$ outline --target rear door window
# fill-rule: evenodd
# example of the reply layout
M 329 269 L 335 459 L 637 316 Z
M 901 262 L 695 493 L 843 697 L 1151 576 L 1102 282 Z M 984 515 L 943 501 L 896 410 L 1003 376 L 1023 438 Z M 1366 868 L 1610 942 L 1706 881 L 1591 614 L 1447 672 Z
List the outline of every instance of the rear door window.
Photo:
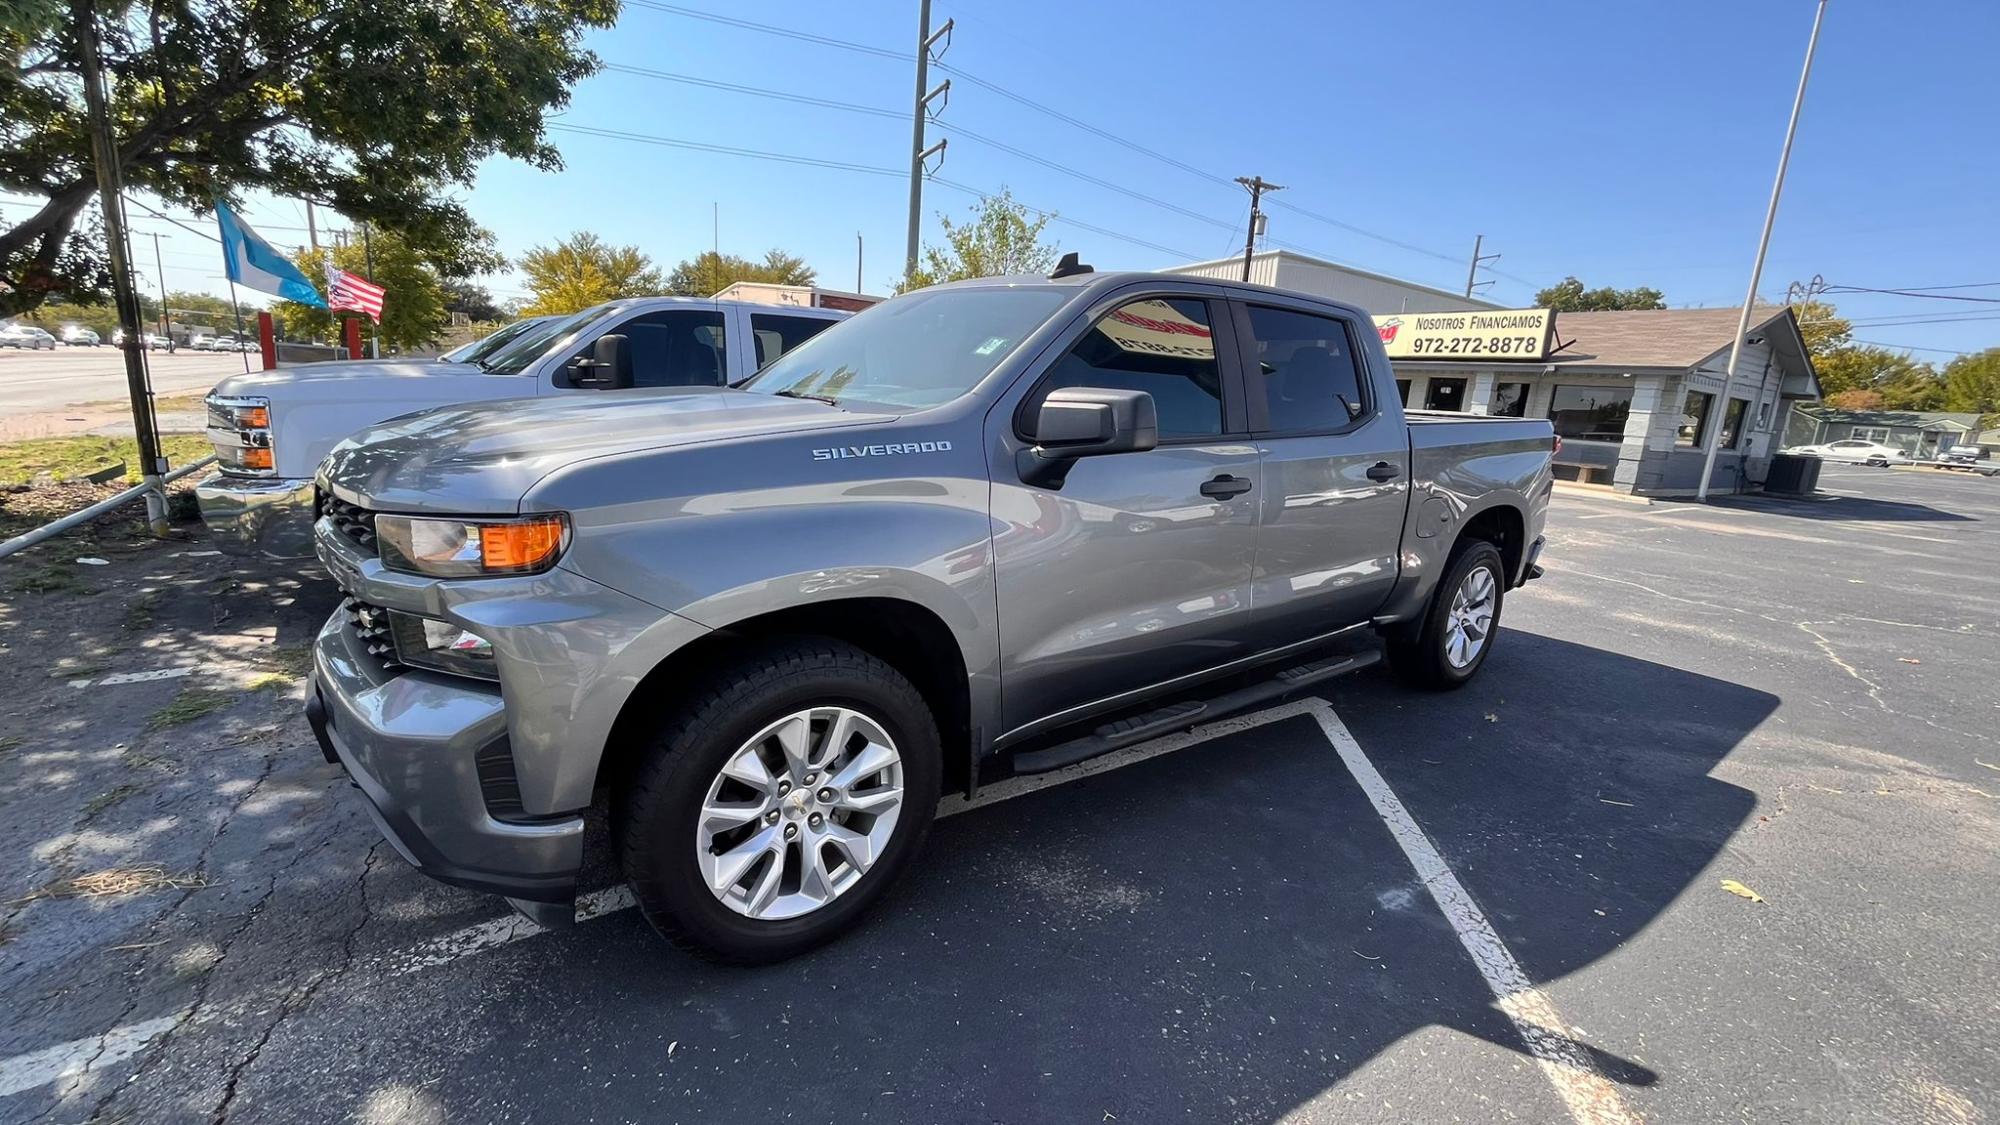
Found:
M 1269 431 L 1329 431 L 1345 428 L 1361 417 L 1367 408 L 1348 327 L 1338 318 L 1252 304 L 1247 310 L 1252 335 L 1246 349 L 1250 361 L 1247 392 L 1253 399 L 1261 393 L 1267 408 Z

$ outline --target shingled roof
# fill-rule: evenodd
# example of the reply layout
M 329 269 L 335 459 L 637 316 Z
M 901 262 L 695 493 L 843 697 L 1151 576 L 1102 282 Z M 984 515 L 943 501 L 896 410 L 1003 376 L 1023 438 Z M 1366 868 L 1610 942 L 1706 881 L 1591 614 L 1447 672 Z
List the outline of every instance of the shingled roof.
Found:
M 1556 315 L 1555 332 L 1559 349 L 1547 357 L 1546 363 L 1630 368 L 1690 368 L 1731 346 L 1740 309 L 1717 308 L 1578 312 L 1560 312 Z M 1759 306 L 1752 320 L 1752 335 L 1764 334 L 1773 324 L 1790 316 L 1785 307 Z M 1786 328 L 1787 336 L 1796 329 Z

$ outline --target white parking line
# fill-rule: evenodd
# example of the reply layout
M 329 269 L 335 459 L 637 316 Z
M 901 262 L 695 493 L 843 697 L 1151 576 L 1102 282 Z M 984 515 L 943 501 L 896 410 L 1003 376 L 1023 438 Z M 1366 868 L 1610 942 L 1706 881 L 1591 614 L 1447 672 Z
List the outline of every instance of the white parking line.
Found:
M 0 1061 L 0 1096 L 10 1095 L 81 1073 L 88 1069 L 113 1064 L 139 1051 L 149 1042 L 175 1025 L 181 1019 L 181 1012 L 121 1027 L 101 1035 L 76 1040 Z
M 1567 1032 L 1569 1027 L 1548 996 L 1534 985 L 1455 874 L 1325 700 L 1312 698 L 1196 727 L 1050 773 L 1009 779 L 984 787 L 974 800 L 951 797 L 939 803 L 937 817 L 952 816 L 1287 719 L 1312 716 L 1417 873 L 1559 1097 L 1578 1125 L 1636 1125 L 1638 1120 L 1584 1048 Z M 176 1023 L 178 1014 L 112 1029 L 106 1034 L 0 1060 L 0 1097 L 127 1058 Z M 431 968 L 544 933 L 546 928 L 522 916 L 504 916 L 442 935 L 376 961 L 378 971 L 397 977 Z M 635 906 L 628 888 L 621 886 L 581 896 L 575 909 L 578 923 L 603 917 Z
M 93 686 L 108 686 L 182 678 L 196 674 L 205 668 L 201 664 L 182 667 L 162 669 L 142 672 L 115 673 L 96 680 L 85 678 L 68 681 L 73 688 L 81 689 Z
M 1639 1121 L 1587 1052 L 1565 1030 L 1568 1026 L 1545 993 L 1535 986 L 1437 850 L 1328 705 L 1320 704 L 1314 711 L 1315 719 L 1375 808 L 1493 992 L 1503 1013 L 1512 1021 L 1543 1072 L 1579 1125 L 1622 1125 Z

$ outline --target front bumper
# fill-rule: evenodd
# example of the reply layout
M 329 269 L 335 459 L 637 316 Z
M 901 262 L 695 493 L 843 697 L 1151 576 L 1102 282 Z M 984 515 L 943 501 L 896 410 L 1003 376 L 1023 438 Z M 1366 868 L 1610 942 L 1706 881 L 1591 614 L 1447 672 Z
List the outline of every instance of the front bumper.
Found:
M 327 760 L 341 764 L 364 795 L 376 825 L 408 862 L 439 881 L 537 904 L 572 902 L 583 851 L 584 819 L 573 815 L 500 821 L 489 808 L 492 772 L 482 779 L 481 761 L 505 760 L 511 755 L 505 709 L 498 686 L 415 670 L 388 676 L 356 643 L 343 614 L 336 614 L 317 635 L 307 707 L 309 722 Z
M 314 486 L 310 479 L 252 478 L 216 473 L 198 483 L 195 490 L 202 517 L 218 547 L 234 555 L 258 555 L 275 559 L 307 558 L 314 554 L 312 529 Z

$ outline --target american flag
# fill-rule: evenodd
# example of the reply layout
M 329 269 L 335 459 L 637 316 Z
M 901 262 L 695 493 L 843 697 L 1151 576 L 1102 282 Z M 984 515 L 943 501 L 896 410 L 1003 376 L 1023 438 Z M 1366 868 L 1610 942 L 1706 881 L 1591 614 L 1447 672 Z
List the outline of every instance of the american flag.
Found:
M 326 268 L 328 305 L 333 310 L 350 310 L 364 313 L 379 325 L 383 307 L 384 289 L 357 274 L 349 273 L 329 264 Z

